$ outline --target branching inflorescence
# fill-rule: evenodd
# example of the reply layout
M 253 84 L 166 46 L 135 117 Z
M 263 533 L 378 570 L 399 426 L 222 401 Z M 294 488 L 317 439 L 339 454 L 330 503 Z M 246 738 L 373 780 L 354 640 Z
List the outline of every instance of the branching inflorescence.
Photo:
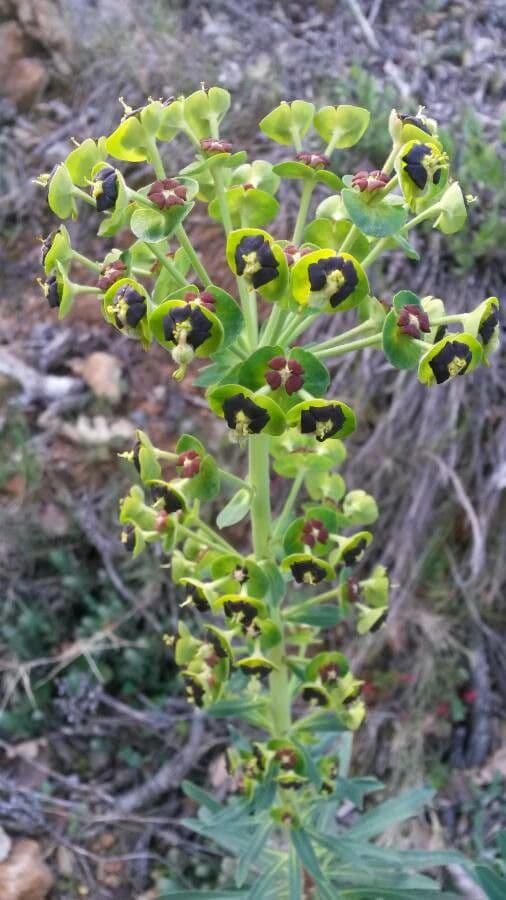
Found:
M 167 102 L 152 100 L 135 112 L 127 107 L 120 125 L 107 137 L 84 140 L 40 183 L 48 187 L 48 204 L 59 219 L 75 218 L 82 202 L 97 210 L 99 237 L 130 236 L 128 249 L 111 249 L 100 263 L 77 253 L 63 224 L 43 242 L 44 295 L 63 319 L 79 294 L 96 294 L 107 323 L 148 350 L 153 341 L 166 348 L 174 363 L 172 375 L 178 382 L 193 368 L 195 384 L 206 389 L 208 404 L 249 460 L 242 476 L 222 468 L 197 437 L 182 434 L 173 450 L 158 449 L 141 430 L 134 448 L 122 455 L 134 462 L 139 478 L 121 504 L 122 541 L 134 555 L 156 541 L 169 557 L 172 580 L 181 587 L 182 605 L 195 609 L 200 628 L 181 622 L 173 649 L 190 701 L 211 714 L 245 720 L 248 736 L 236 737 L 227 756 L 243 793 L 227 847 L 232 850 L 244 827 L 256 836 L 256 855 L 243 849 L 238 884 L 245 882 L 258 854 L 265 849 L 274 892 L 262 896 L 284 896 L 299 897 L 302 869 L 324 897 L 337 896 L 330 866 L 328 804 L 346 794 L 346 767 L 336 751 L 341 735 L 360 726 L 365 714 L 360 682 L 351 672 L 344 652 L 325 649 L 325 630 L 349 617 L 361 635 L 382 627 L 388 613 L 388 575 L 381 564 L 359 578 L 354 572 L 371 542 L 378 507 L 364 490 L 349 491 L 337 470 L 347 455 L 342 440 L 357 427 L 353 408 L 342 399 L 327 396 L 330 380 L 325 361 L 369 346 L 383 352 L 394 368 L 415 369 L 422 384 L 441 384 L 485 364 L 498 343 L 498 300 L 488 297 L 471 313 L 448 315 L 443 300 L 401 289 L 389 304 L 374 297 L 367 272 L 381 253 L 399 251 L 417 259 L 410 230 L 425 220 L 448 235 L 465 225 L 467 201 L 454 178 L 434 121 L 423 115 L 390 114 L 392 149 L 381 170 L 338 176 L 331 167 L 334 151 L 356 145 L 369 125 L 368 110 L 344 105 L 316 110 L 310 102 L 282 103 L 259 123 L 263 132 L 276 143 L 293 147 L 293 159 L 276 164 L 248 158 L 219 135 L 231 99 L 225 90 L 215 87 Z M 226 260 L 237 281 L 237 297 L 213 283 L 185 228 L 195 205 L 207 204 L 209 216 L 224 226 Z M 279 213 L 277 194 L 282 178 L 301 181 L 301 201 L 293 235 L 280 239 L 263 229 Z M 167 172 L 158 147 L 180 135 L 187 138 L 196 155 L 179 173 Z M 137 191 L 130 188 L 116 162 L 151 164 L 155 178 Z M 276 517 L 271 512 L 271 470 L 291 484 Z M 319 315 L 326 318 L 330 337 L 305 347 L 298 342 Z M 249 517 L 251 539 L 231 544 L 220 531 Z M 292 849 L 270 848 L 269 838 L 277 827 L 291 835 Z M 312 126 L 323 140 L 322 151 L 304 151 L 302 141 Z M 214 527 L 205 518 L 206 503 L 227 495 Z M 79 284 L 70 278 L 74 262 L 89 269 L 95 283 Z M 343 310 L 356 310 L 357 324 L 347 330 L 338 330 Z M 314 191 L 318 185 L 330 194 L 309 217 Z M 194 358 L 210 362 L 197 370 Z

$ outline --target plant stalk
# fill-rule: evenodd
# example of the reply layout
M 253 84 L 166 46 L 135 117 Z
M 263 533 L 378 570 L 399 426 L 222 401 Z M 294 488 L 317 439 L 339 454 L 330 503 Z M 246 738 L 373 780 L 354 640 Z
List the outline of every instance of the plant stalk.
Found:
M 269 444 L 267 436 L 261 434 L 249 437 L 249 480 L 252 490 L 251 518 L 253 550 L 256 560 L 268 559 L 272 556 L 270 488 Z M 267 657 L 277 668 L 271 672 L 269 679 L 270 685 L 272 732 L 274 736 L 280 736 L 289 732 L 291 721 L 291 706 L 289 688 L 289 675 L 285 660 L 285 652 L 283 626 L 280 610 L 276 609 L 271 612 L 283 636 L 279 644 L 267 651 Z
M 358 340 L 328 348 L 320 351 L 313 351 L 315 356 L 321 359 L 341 355 L 356 350 L 362 349 L 369 346 L 380 345 L 382 338 L 382 333 L 378 332 L 373 335 Z
M 302 191 L 299 209 L 294 230 L 292 241 L 297 247 L 300 244 L 305 226 L 313 192 L 316 182 L 308 179 L 304 181 L 304 185 Z
M 187 287 L 188 283 L 183 275 L 179 271 L 171 259 L 164 254 L 163 251 L 159 250 L 156 244 L 148 244 L 148 247 L 161 264 L 171 275 L 180 287 Z
M 175 235 L 180 245 L 188 257 L 195 272 L 200 279 L 204 287 L 211 283 L 211 279 L 194 248 L 192 243 L 183 225 L 179 224 L 175 230 Z

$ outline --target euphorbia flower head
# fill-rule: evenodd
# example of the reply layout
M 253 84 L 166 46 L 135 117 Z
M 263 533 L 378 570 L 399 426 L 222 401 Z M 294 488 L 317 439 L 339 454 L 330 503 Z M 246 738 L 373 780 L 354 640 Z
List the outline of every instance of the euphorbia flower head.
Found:
M 118 180 L 116 170 L 110 166 L 105 166 L 96 173 L 93 180 L 92 191 L 92 195 L 96 202 L 97 210 L 101 212 L 112 209 L 115 205 L 118 194 Z
M 288 395 L 291 395 L 302 388 L 304 383 L 303 378 L 304 370 L 300 363 L 293 359 L 286 359 L 283 357 L 279 356 L 271 359 L 267 364 L 269 371 L 267 371 L 265 377 L 267 382 L 273 390 L 284 387 Z

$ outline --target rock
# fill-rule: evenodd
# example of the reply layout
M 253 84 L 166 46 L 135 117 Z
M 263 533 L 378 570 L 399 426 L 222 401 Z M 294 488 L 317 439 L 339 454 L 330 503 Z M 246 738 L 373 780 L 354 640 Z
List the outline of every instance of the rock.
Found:
M 25 109 L 31 106 L 47 83 L 48 77 L 44 64 L 31 53 L 31 42 L 16 21 L 12 20 L 0 25 L 0 94 L 20 109 Z
M 70 366 L 73 372 L 80 375 L 92 390 L 97 397 L 105 397 L 114 403 L 120 399 L 122 391 L 121 378 L 122 373 L 120 361 L 112 354 L 96 350 L 84 359 L 74 359 L 70 361 Z
M 2 900 L 45 900 L 53 885 L 54 880 L 51 871 L 42 858 L 39 844 L 33 840 L 23 838 L 14 842 L 11 852 L 5 861 L 0 864 L 0 883 Z
M 10 64 L 15 60 L 25 55 L 28 50 L 27 41 L 19 24 L 14 21 L 10 21 L 0 24 L 0 72 L 7 72 Z
M 4 95 L 21 110 L 30 108 L 39 96 L 48 81 L 48 74 L 42 62 L 35 58 L 25 57 L 15 61 L 9 69 L 8 73 L 3 72 L 4 66 L 0 66 L 1 90 Z
M 0 16 L 16 21 L 26 36 L 44 48 L 50 55 L 55 68 L 60 74 L 67 75 L 71 72 L 72 43 L 69 29 L 67 25 L 68 18 L 65 13 L 65 3 L 58 0 L 0 0 Z

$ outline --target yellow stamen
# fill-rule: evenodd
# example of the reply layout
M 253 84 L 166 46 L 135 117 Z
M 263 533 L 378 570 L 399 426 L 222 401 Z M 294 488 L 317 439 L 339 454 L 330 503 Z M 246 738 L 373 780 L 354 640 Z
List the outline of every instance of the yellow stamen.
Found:
M 256 251 L 253 251 L 249 253 L 244 255 L 243 258 L 245 265 L 243 276 L 250 276 L 254 274 L 262 268 L 261 264 L 258 259 Z
M 450 378 L 454 377 L 458 375 L 466 368 L 467 364 L 467 360 L 460 357 L 455 357 L 448 365 L 448 370 Z

